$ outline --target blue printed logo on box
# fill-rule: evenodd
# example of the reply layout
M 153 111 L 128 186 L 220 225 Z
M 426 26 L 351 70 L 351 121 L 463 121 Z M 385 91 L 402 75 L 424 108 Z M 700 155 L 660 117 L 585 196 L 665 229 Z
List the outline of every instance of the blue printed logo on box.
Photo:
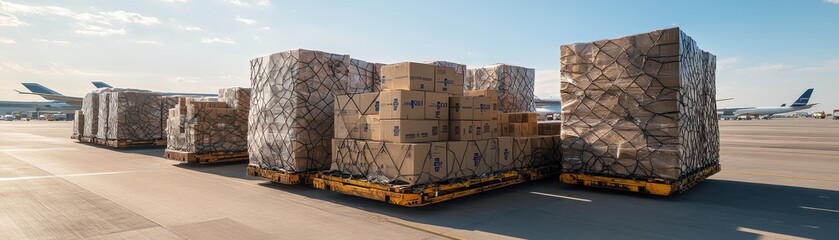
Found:
M 479 153 L 474 153 L 474 154 L 473 158 L 474 166 L 478 166 L 481 160 L 481 157 Z
M 435 173 L 436 172 L 440 172 L 442 164 L 442 162 L 439 157 L 438 157 L 434 159 L 434 163 L 433 164 Z

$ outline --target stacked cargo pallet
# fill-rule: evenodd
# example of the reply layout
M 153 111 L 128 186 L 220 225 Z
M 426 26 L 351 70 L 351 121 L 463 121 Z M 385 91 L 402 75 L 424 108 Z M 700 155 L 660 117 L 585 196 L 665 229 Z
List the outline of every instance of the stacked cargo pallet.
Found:
M 309 173 L 330 169 L 331 140 L 333 136 L 333 104 L 335 95 L 375 91 L 379 90 L 378 75 L 378 64 L 350 58 L 351 56 L 301 49 L 282 52 L 251 60 L 251 104 L 248 119 L 248 147 L 249 159 L 248 174 L 262 177 L 285 184 L 295 184 L 306 180 Z
M 565 172 L 561 179 L 567 183 L 616 188 L 666 195 L 685 189 L 719 170 L 719 137 L 716 113 L 715 88 L 715 57 L 697 47 L 696 42 L 677 28 L 673 28 L 614 39 L 561 46 L 561 74 L 563 157 L 562 164 Z
M 466 80 L 466 90 L 497 90 L 497 95 L 499 103 L 499 110 L 504 113 L 517 112 L 535 112 L 535 106 L 534 102 L 535 98 L 535 69 L 505 64 L 498 64 L 490 66 L 477 68 L 468 70 L 468 76 Z
M 114 147 L 138 147 L 165 146 L 165 134 L 163 126 L 168 112 L 164 110 L 173 107 L 175 98 L 162 97 L 160 94 L 147 91 L 128 89 L 108 89 L 100 90 L 87 94 L 83 101 L 83 106 L 76 123 L 79 127 L 79 134 L 76 138 L 83 142 L 87 142 Z
M 164 158 L 190 163 L 206 163 L 248 160 L 247 145 L 247 120 L 250 98 L 250 88 L 236 88 L 219 89 L 219 101 L 204 101 L 191 98 L 180 98 L 174 108 L 170 109 L 166 127 L 167 137 L 167 147 L 164 153 Z
M 71 135 L 71 139 L 79 139 L 83 136 L 84 132 L 85 121 L 84 118 L 84 112 L 81 110 L 76 110 L 75 112 L 74 110 L 73 134 Z
M 514 137 L 502 136 L 497 91 L 493 90 L 463 91 L 463 76 L 454 68 L 437 63 L 433 65 L 407 62 L 381 67 L 382 92 L 339 95 L 335 97 L 335 128 L 332 152 L 332 171 L 320 174 L 314 180 L 315 187 L 361 196 L 407 206 L 419 206 L 522 182 L 531 176 L 521 173 L 531 167 L 545 165 L 541 159 L 534 164 L 533 154 L 541 151 L 529 143 L 537 140 L 535 113 L 500 114 L 508 119 L 525 119 L 523 124 L 532 126 L 534 131 Z M 553 153 L 558 153 L 558 144 L 535 146 L 548 148 Z M 428 189 L 438 189 L 433 196 L 422 196 Z M 558 155 L 551 155 L 553 162 L 555 169 L 559 164 Z M 550 143 L 557 143 L 558 136 L 549 136 Z M 520 123 L 505 123 L 511 125 Z

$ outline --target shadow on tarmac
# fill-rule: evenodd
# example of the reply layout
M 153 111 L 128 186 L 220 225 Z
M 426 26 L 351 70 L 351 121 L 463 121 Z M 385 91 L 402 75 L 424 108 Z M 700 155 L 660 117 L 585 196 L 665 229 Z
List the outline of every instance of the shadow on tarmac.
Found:
M 839 209 L 839 192 L 826 190 L 711 179 L 701 183 L 686 192 L 668 197 L 654 196 L 612 190 L 563 185 L 553 178 L 522 184 L 423 207 L 409 208 L 342 194 L 314 189 L 306 186 L 288 186 L 267 182 L 260 185 L 283 191 L 373 212 L 385 218 L 398 218 L 404 221 L 472 231 L 479 231 L 526 239 L 612 239 L 616 238 L 645 239 L 756 239 L 765 232 L 808 238 L 827 239 L 839 236 L 839 213 L 812 208 L 834 210 Z M 588 202 L 543 195 L 546 194 L 566 196 L 592 201 Z

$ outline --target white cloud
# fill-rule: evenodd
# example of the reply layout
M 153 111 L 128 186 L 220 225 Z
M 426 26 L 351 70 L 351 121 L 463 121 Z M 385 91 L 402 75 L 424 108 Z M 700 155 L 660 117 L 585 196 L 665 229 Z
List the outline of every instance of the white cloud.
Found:
M 145 17 L 140 14 L 131 12 L 119 11 L 111 11 L 107 12 L 101 12 L 102 15 L 107 17 L 112 20 L 118 21 L 124 23 L 134 23 L 144 25 L 152 25 L 161 23 L 157 18 L 153 17 Z
M 33 39 L 33 41 L 38 42 L 48 43 L 61 44 L 70 44 L 70 42 L 57 40 L 39 39 Z
M 775 71 L 782 70 L 787 68 L 787 66 L 783 64 L 765 64 L 763 65 L 739 69 L 736 71 L 741 72 L 751 73 L 758 72 L 762 72 Z
M 18 43 L 15 40 L 2 37 L 0 37 L 0 44 L 13 44 Z
M 825 2 L 835 4 L 839 4 L 839 0 L 825 0 Z
M 260 0 L 257 4 L 257 5 L 264 6 L 268 6 L 270 5 L 270 1 L 268 0 Z M 835 1 L 839 1 L 839 0 L 833 0 Z
M 198 83 L 198 81 L 197 80 L 193 78 L 177 77 L 171 77 L 166 79 L 169 81 L 179 83 Z
M 159 24 L 160 22 L 157 18 L 144 16 L 138 13 L 129 12 L 120 10 L 116 11 L 94 12 L 76 12 L 67 8 L 44 5 L 31 5 L 12 3 L 0 0 L 0 26 L 19 26 L 27 24 L 18 19 L 16 15 L 32 15 L 57 16 L 68 17 L 76 20 L 76 24 L 79 28 L 74 31 L 80 34 L 101 36 L 120 35 L 125 34 L 126 30 L 122 27 L 106 28 L 100 26 L 113 26 L 117 24 L 131 24 L 150 25 Z
M 0 27 L 14 27 L 26 25 L 27 24 L 19 20 L 16 16 L 7 14 L 0 12 Z
M 210 44 L 217 43 L 230 44 L 234 44 L 235 42 L 230 38 L 224 37 L 226 38 L 217 38 L 219 37 L 213 38 L 209 38 L 205 37 L 201 39 L 202 44 L 203 43 L 207 43 Z
M 180 26 L 180 28 L 186 31 L 201 31 L 203 30 L 199 27 L 194 27 Z
M 138 40 L 134 42 L 138 44 L 149 45 L 153 45 L 160 46 L 165 45 L 160 42 L 151 40 Z
M 107 28 L 99 26 L 86 24 L 81 24 L 79 29 L 75 30 L 75 33 L 84 35 L 97 36 L 105 36 L 120 35 L 124 35 L 128 32 L 123 28 Z
M 260 28 L 263 30 L 267 30 L 265 31 L 271 30 L 271 28 L 267 26 Z
M 2 62 L 4 63 L 0 63 L 0 71 L 7 71 L 22 72 L 41 73 L 41 71 L 34 69 L 28 68 L 18 64 L 10 62 Z
M 239 0 L 226 0 L 226 2 L 236 5 L 241 6 L 248 6 L 251 5 L 245 2 L 243 2 Z
M 249 25 L 255 24 L 257 21 L 253 19 L 251 19 L 243 18 L 237 15 L 235 19 L 238 22 L 243 23 Z
M 737 62 L 739 62 L 739 58 L 733 57 L 728 58 L 722 59 L 717 61 L 717 69 L 719 70 L 723 70 L 727 69 Z
M 261 42 L 261 40 L 262 42 L 261 37 L 255 35 L 253 36 L 254 40 Z
M 189 1 L 187 0 L 162 0 L 163 2 L 174 3 L 185 3 Z
M 10 62 L 4 62 L 0 64 L 0 71 L 25 72 L 38 74 L 59 75 L 70 75 L 93 76 L 108 76 L 113 74 L 97 72 L 92 72 L 71 68 L 66 67 L 59 63 L 53 62 L 48 62 L 49 66 L 44 69 L 33 68 Z

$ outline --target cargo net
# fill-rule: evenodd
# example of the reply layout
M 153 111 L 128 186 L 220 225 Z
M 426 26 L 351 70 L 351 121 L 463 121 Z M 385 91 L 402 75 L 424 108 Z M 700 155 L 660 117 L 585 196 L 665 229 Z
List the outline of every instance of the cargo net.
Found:
M 98 129 L 99 105 L 99 93 L 87 93 L 83 100 L 82 107 L 83 116 L 85 116 L 84 121 L 84 125 L 82 133 L 82 136 L 87 137 L 96 137 Z
M 106 124 L 106 135 L 108 140 L 123 140 L 150 141 L 164 139 L 163 132 L 163 104 L 161 94 L 146 92 L 127 92 L 117 92 L 107 93 L 109 100 L 108 109 L 108 120 Z
M 331 140 L 333 136 L 333 109 L 334 95 L 375 89 L 375 85 L 363 88 L 357 87 L 367 83 L 370 75 L 351 77 L 350 68 L 352 61 L 349 56 L 300 49 L 278 53 L 251 60 L 251 81 L 252 93 L 249 117 L 248 141 L 250 164 L 263 168 L 291 172 L 299 172 L 330 169 Z M 358 69 L 370 70 L 376 68 L 358 61 L 355 72 L 361 73 Z
M 353 179 L 363 179 L 373 183 L 395 187 L 404 187 L 420 190 L 430 186 L 462 182 L 510 169 L 514 166 L 502 166 L 498 160 L 498 139 L 465 141 L 424 143 L 414 144 L 386 143 L 378 141 L 374 141 L 347 139 L 334 139 L 332 143 L 334 152 L 332 163 L 332 175 Z
M 504 113 L 515 112 L 535 112 L 534 94 L 535 80 L 535 70 L 531 68 L 527 68 L 503 64 L 495 65 L 481 68 L 469 69 L 469 76 L 466 81 L 465 90 L 481 90 L 486 89 L 498 91 L 499 105 L 499 111 Z
M 103 139 L 107 139 L 109 115 L 110 107 L 109 109 L 110 103 L 111 92 L 105 92 L 99 94 L 98 101 L 99 101 L 98 106 L 97 129 L 95 135 L 96 138 Z
M 181 100 L 179 104 L 169 110 L 169 116 L 167 122 L 167 149 L 199 154 L 216 153 L 235 153 L 247 151 L 247 119 L 250 91 L 246 88 L 229 88 L 220 90 L 219 102 L 203 101 L 188 99 Z
M 563 156 L 562 167 L 567 171 L 626 178 L 651 178 L 678 179 L 718 163 L 719 140 L 715 107 L 715 56 L 698 49 L 694 41 L 676 28 L 604 41 L 561 46 L 561 73 Z
M 85 121 L 84 114 L 82 110 L 76 110 L 74 112 L 73 129 L 73 133 L 72 137 L 76 138 L 82 136 L 84 132 Z
M 381 91 L 381 84 L 379 80 L 379 74 L 381 67 L 385 64 L 377 63 L 371 63 L 361 60 L 355 59 L 351 59 L 349 69 L 349 81 L 346 88 L 346 93 L 354 93 L 377 92 Z

